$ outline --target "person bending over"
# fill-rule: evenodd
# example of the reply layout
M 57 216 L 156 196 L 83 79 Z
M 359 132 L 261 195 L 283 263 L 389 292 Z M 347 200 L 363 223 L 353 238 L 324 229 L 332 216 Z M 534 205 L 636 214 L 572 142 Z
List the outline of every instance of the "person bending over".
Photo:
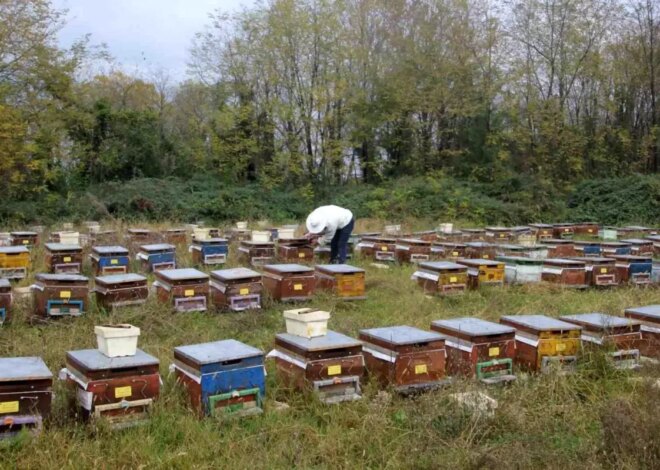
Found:
M 348 241 L 354 227 L 354 220 L 352 212 L 350 210 L 334 205 L 329 205 L 316 208 L 307 218 L 306 223 L 307 231 L 306 238 L 321 244 L 330 242 L 331 251 L 330 260 L 331 264 L 342 264 L 346 262 L 348 247 Z

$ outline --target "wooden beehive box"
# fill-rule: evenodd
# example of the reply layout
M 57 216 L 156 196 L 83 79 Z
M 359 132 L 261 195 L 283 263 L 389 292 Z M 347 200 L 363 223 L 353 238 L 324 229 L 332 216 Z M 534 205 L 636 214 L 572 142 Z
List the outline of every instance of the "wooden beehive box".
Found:
M 76 410 L 83 419 L 90 420 L 105 419 L 113 428 L 123 428 L 147 422 L 153 403 L 159 396 L 161 380 L 159 372 L 159 360 L 139 349 L 134 356 L 115 357 L 109 358 L 96 349 L 71 351 L 66 354 L 65 369 L 68 384 L 76 392 Z
M 660 257 L 660 235 L 650 235 L 646 237 L 646 239 L 651 241 L 653 245 L 653 253 L 655 257 Z
M 477 242 L 486 240 L 486 230 L 481 228 L 464 228 L 459 232 L 461 235 L 461 240 L 464 242 Z
M 575 224 L 569 223 L 559 223 L 557 224 L 553 224 L 553 234 L 554 238 L 559 239 L 572 239 L 575 233 Z
M 261 308 L 263 287 L 261 274 L 250 269 L 244 268 L 236 268 L 232 269 L 211 271 L 210 290 L 211 296 L 214 306 L 221 310 L 241 311 Z
M 78 274 L 82 272 L 83 252 L 82 248 L 78 245 L 71 245 L 56 243 L 45 243 L 46 253 L 46 268 L 49 273 L 69 273 Z
M 144 304 L 147 300 L 149 293 L 147 277 L 137 274 L 130 273 L 126 274 L 119 274 L 96 277 L 94 291 L 96 295 L 97 304 L 108 310 L 120 307 L 138 305 Z
M 609 354 L 617 368 L 637 368 L 639 364 L 639 348 L 643 344 L 642 339 L 640 322 L 632 319 L 612 316 L 600 313 L 588 313 L 584 314 L 567 315 L 560 317 L 561 320 L 581 326 L 583 330 L 581 338 L 583 342 L 609 349 Z
M 592 257 L 599 257 L 601 254 L 601 246 L 600 242 L 592 241 L 574 241 L 575 256 Z
M 408 326 L 394 326 L 388 327 L 360 330 L 359 338 L 363 343 L 363 353 L 366 367 L 369 375 L 375 379 L 383 386 L 392 386 L 397 392 L 406 394 L 438 388 L 448 383 L 445 370 L 446 354 L 444 337 L 438 333 L 430 332 Z
M 88 302 L 89 290 L 89 281 L 87 277 L 75 274 L 49 274 L 44 273 L 36 275 L 36 280 L 32 287 L 33 297 L 33 305 L 34 313 L 37 317 L 46 318 L 52 318 L 66 316 L 80 316 L 86 311 Z
M 499 256 L 495 259 L 505 264 L 505 282 L 512 284 L 525 284 L 541 282 L 543 266 L 543 260 L 517 256 Z
M 654 256 L 654 245 L 652 240 L 643 239 L 635 238 L 625 239 L 621 240 L 622 243 L 626 243 L 631 245 L 631 254 L 639 256 Z
M 417 263 L 431 260 L 430 259 L 431 249 L 431 243 L 423 240 L 417 239 L 406 238 L 402 239 L 398 239 L 395 246 L 395 250 L 397 261 L 400 263 Z
M 302 262 L 313 262 L 314 250 L 310 240 L 303 238 L 293 238 L 291 239 L 285 239 L 279 240 L 277 247 L 277 255 L 280 262 L 291 262 L 295 263 Z
M 455 260 L 466 256 L 467 245 L 454 242 L 439 242 L 437 241 L 432 243 L 431 250 L 431 258 L 435 260 Z
M 497 255 L 497 246 L 493 244 L 484 242 L 467 242 L 466 245 L 466 258 L 475 259 L 494 259 Z
M 562 371 L 570 371 L 574 369 L 581 346 L 581 327 L 576 325 L 543 315 L 517 315 L 513 316 L 503 316 L 499 323 L 516 328 L 516 363 L 529 370 L 537 372 L 547 372 L 556 367 Z
M 21 246 L 11 246 L 7 247 L 0 247 L 0 277 L 8 279 L 21 279 L 25 278 L 30 267 L 30 253 L 27 247 Z
M 174 368 L 177 379 L 186 389 L 191 405 L 201 416 L 250 415 L 262 413 L 265 394 L 265 372 L 263 351 L 235 340 L 231 339 L 220 341 L 176 347 L 174 351 Z
M 617 229 L 618 234 L 619 238 L 632 238 L 642 236 L 648 234 L 652 231 L 650 228 L 643 226 L 638 226 L 631 225 L 623 227 Z
M 515 226 L 510 228 L 511 232 L 511 239 L 514 243 L 525 246 L 532 246 L 536 244 L 537 240 L 536 234 L 533 231 L 529 226 Z
M 193 240 L 191 248 L 193 261 L 196 265 L 211 266 L 225 264 L 228 258 L 229 252 L 228 240 L 223 238 L 210 238 L 203 240 Z
M 339 298 L 343 300 L 361 300 L 366 299 L 365 286 L 365 270 L 345 264 L 330 264 L 328 265 L 316 265 L 315 270 L 315 282 L 316 289 L 330 290 Z
M 249 240 L 240 241 L 239 253 L 241 260 L 253 266 L 260 266 L 265 264 L 272 263 L 275 259 L 275 244 L 272 242 L 254 242 Z
M 586 266 L 586 282 L 589 286 L 598 287 L 610 287 L 619 285 L 619 278 L 614 259 L 610 258 L 596 257 L 580 257 L 575 259 L 585 262 Z
M 5 357 L 0 359 L 0 440 L 16 437 L 23 429 L 36 434 L 41 431 L 43 421 L 49 417 L 51 411 L 53 375 L 40 357 Z
M 642 342 L 639 348 L 642 355 L 656 358 L 660 357 L 660 305 L 650 305 L 625 309 L 624 316 L 639 322 L 640 322 L 640 329 L 642 337 Z
M 265 289 L 269 292 L 272 299 L 278 301 L 303 301 L 311 299 L 314 293 L 315 285 L 315 277 L 313 268 L 297 264 L 273 264 L 273 265 L 263 265 L 263 284 Z
M 246 241 L 250 241 L 252 232 L 251 230 L 247 229 L 232 228 L 230 235 L 230 239 L 233 241 L 241 242 L 241 244 Z
M 535 245 L 525 246 L 510 244 L 499 244 L 496 246 L 497 256 L 515 256 L 536 259 L 544 259 L 548 257 L 549 249 L 544 245 Z
M 575 259 L 554 258 L 544 260 L 542 276 L 542 280 L 548 282 L 561 285 L 565 287 L 575 288 L 579 289 L 587 287 L 586 270 L 586 262 Z
M 144 245 L 157 244 L 161 242 L 161 238 L 160 234 L 148 229 L 134 228 L 127 230 L 127 240 L 128 246 L 132 253 L 136 253 L 139 251 L 140 247 Z
M 419 239 L 425 241 L 432 242 L 437 240 L 437 232 L 433 230 L 426 230 L 428 231 L 423 231 L 413 232 L 411 238 L 414 238 Z
M 577 256 L 575 245 L 573 240 L 553 239 L 543 239 L 539 242 L 548 248 L 547 258 L 564 258 L 573 257 Z
M 314 259 L 318 262 L 330 262 L 331 254 L 331 248 L 327 246 L 316 246 L 314 249 Z M 346 257 L 349 258 L 349 256 Z
M 166 243 L 174 245 L 182 245 L 187 243 L 187 234 L 186 229 L 180 228 L 174 229 L 168 229 L 163 232 L 162 236 Z
M 16 231 L 14 232 L 10 232 L 10 241 L 12 246 L 20 246 L 31 247 L 35 246 L 39 244 L 39 236 L 37 232 L 27 231 Z
M 364 374 L 364 360 L 362 352 L 362 343 L 357 340 L 336 332 L 329 330 L 326 335 L 312 338 L 306 338 L 285 333 L 276 334 L 275 348 L 268 356 L 275 359 L 279 379 L 287 386 L 301 390 L 312 389 L 323 403 L 336 403 L 361 399 L 361 379 Z
M 365 257 L 369 257 L 380 262 L 392 262 L 396 261 L 396 239 L 385 237 L 365 237 L 360 243 L 362 246 L 362 252 Z
M 117 245 L 120 241 L 118 232 L 115 230 L 105 230 L 101 231 L 90 233 L 90 244 L 93 246 L 113 246 Z
M 618 255 L 614 255 L 618 276 L 622 284 L 630 284 L 640 286 L 652 284 L 652 280 L 653 260 L 651 256 Z
M 137 257 L 141 262 L 142 269 L 146 272 L 155 272 L 161 270 L 169 270 L 176 269 L 176 248 L 174 245 L 166 244 L 151 244 L 140 246 L 140 250 Z
M 513 361 L 515 357 L 515 329 L 507 326 L 471 317 L 464 317 L 445 320 L 438 320 L 431 323 L 431 329 L 444 335 L 447 352 L 447 370 L 450 375 L 463 375 L 476 378 L 485 383 L 490 384 L 516 380 L 513 371 Z
M 532 233 L 536 236 L 538 242 L 539 241 L 545 239 L 552 239 L 554 235 L 554 228 L 551 224 L 533 223 L 528 225 L 532 229 Z
M 453 262 L 443 261 L 430 262 L 420 263 L 416 272 L 412 275 L 412 279 L 417 281 L 418 284 L 423 288 L 425 293 L 442 295 L 462 293 L 467 289 L 468 283 L 468 267 Z
M 6 323 L 10 322 L 11 318 L 12 292 L 10 281 L 4 278 L 0 278 L 0 327 Z
M 511 241 L 513 238 L 513 233 L 511 229 L 507 227 L 495 226 L 485 227 L 485 235 L 487 240 L 494 242 L 498 242 Z
M 632 251 L 632 245 L 628 243 L 618 242 L 613 242 L 601 242 L 601 255 L 605 257 L 613 257 L 616 255 L 630 255 Z
M 153 284 L 159 301 L 171 304 L 177 312 L 206 311 L 208 307 L 209 289 L 209 275 L 195 269 L 174 269 L 172 270 L 160 270 L 155 273 L 157 279 Z
M 505 263 L 503 262 L 490 259 L 468 259 L 464 258 L 457 260 L 457 263 L 468 267 L 468 288 L 476 289 L 482 286 L 501 286 L 504 284 L 505 272 Z
M 593 222 L 583 222 L 575 224 L 574 230 L 574 234 L 589 237 L 597 237 L 599 233 L 600 227 L 599 223 Z
M 129 272 L 129 249 L 119 246 L 93 246 L 90 256 L 93 271 L 97 275 L 123 274 Z

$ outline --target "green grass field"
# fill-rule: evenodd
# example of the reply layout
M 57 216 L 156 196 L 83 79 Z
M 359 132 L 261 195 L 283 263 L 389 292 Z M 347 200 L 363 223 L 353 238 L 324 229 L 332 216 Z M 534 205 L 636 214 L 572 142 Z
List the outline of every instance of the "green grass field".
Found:
M 40 437 L 1 443 L 1 468 L 390 468 L 657 468 L 660 464 L 660 412 L 657 405 L 660 391 L 650 385 L 660 378 L 660 367 L 649 365 L 634 373 L 613 370 L 600 354 L 582 357 L 579 372 L 571 376 L 522 376 L 511 386 L 489 388 L 463 379 L 448 388 L 409 399 L 379 393 L 375 384 L 366 384 L 362 401 L 331 406 L 323 405 L 313 397 L 282 388 L 273 364 L 268 363 L 267 396 L 264 415 L 241 420 L 198 419 L 188 407 L 185 396 L 168 372 L 174 346 L 231 338 L 270 351 L 275 334 L 285 329 L 281 313 L 285 306 L 268 304 L 263 311 L 237 314 L 176 314 L 151 298 L 147 305 L 106 314 L 93 307 L 83 317 L 37 326 L 28 325 L 29 299 L 17 300 L 12 324 L 0 330 L 0 356 L 42 356 L 55 375 L 63 366 L 66 351 L 96 347 L 93 325 L 110 322 L 127 322 L 142 328 L 139 347 L 160 358 L 164 387 L 149 425 L 117 432 L 77 422 L 67 410 L 69 390 L 56 380 L 53 416 Z M 406 266 L 382 270 L 360 262 L 367 270 L 367 301 L 345 304 L 321 294 L 308 305 L 331 311 L 330 328 L 355 337 L 360 328 L 403 324 L 428 329 L 431 320 L 471 315 L 496 321 L 503 314 L 540 313 L 551 315 L 597 311 L 620 315 L 626 307 L 660 303 L 659 290 L 625 288 L 579 292 L 544 286 L 485 289 L 452 298 L 430 298 L 409 278 L 414 268 Z M 500 402 L 494 417 L 469 414 L 448 398 L 451 393 L 480 389 Z M 191 263 L 185 247 L 180 248 L 182 266 Z M 277 410 L 276 401 L 288 403 L 289 409 Z M 35 272 L 43 267 L 37 262 Z

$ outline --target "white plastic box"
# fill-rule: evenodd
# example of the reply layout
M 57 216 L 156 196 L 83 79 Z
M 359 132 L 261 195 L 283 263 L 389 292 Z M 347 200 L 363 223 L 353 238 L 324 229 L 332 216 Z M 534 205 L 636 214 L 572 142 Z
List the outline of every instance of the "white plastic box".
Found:
M 439 231 L 442 233 L 452 233 L 453 231 L 453 223 L 443 223 L 439 225 Z
M 251 236 L 252 241 L 257 242 L 270 242 L 271 240 L 271 232 L 269 231 L 261 231 L 253 230 Z
M 239 221 L 241 222 L 236 222 L 236 228 L 240 230 L 246 230 L 248 227 L 248 222 L 246 221 Z
M 324 336 L 327 334 L 327 324 L 330 317 L 330 313 L 325 311 L 315 310 L 308 308 L 303 308 L 284 311 L 283 315 L 286 321 L 287 333 L 302 337 L 310 338 Z
M 117 325 L 111 325 L 95 326 L 95 332 L 97 336 L 98 348 L 100 352 L 109 357 L 117 357 L 132 356 L 136 354 L 138 339 L 140 333 L 140 329 L 128 324 L 119 324 Z
M 60 244 L 71 245 L 80 245 L 80 233 L 78 232 L 67 231 L 63 231 L 59 233 Z
M 294 238 L 295 230 L 297 229 L 291 228 L 287 228 L 283 227 L 278 229 L 278 238 L 281 239 L 292 239 Z

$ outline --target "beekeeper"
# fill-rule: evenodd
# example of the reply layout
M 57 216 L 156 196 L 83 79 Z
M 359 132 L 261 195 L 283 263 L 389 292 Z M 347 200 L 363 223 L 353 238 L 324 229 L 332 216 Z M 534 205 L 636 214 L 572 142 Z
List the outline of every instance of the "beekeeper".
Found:
M 342 264 L 346 262 L 348 250 L 348 241 L 354 227 L 354 220 L 352 212 L 350 210 L 334 205 L 317 207 L 307 218 L 306 223 L 307 232 L 306 237 L 320 244 L 329 242 L 331 250 L 330 262 L 334 264 Z

